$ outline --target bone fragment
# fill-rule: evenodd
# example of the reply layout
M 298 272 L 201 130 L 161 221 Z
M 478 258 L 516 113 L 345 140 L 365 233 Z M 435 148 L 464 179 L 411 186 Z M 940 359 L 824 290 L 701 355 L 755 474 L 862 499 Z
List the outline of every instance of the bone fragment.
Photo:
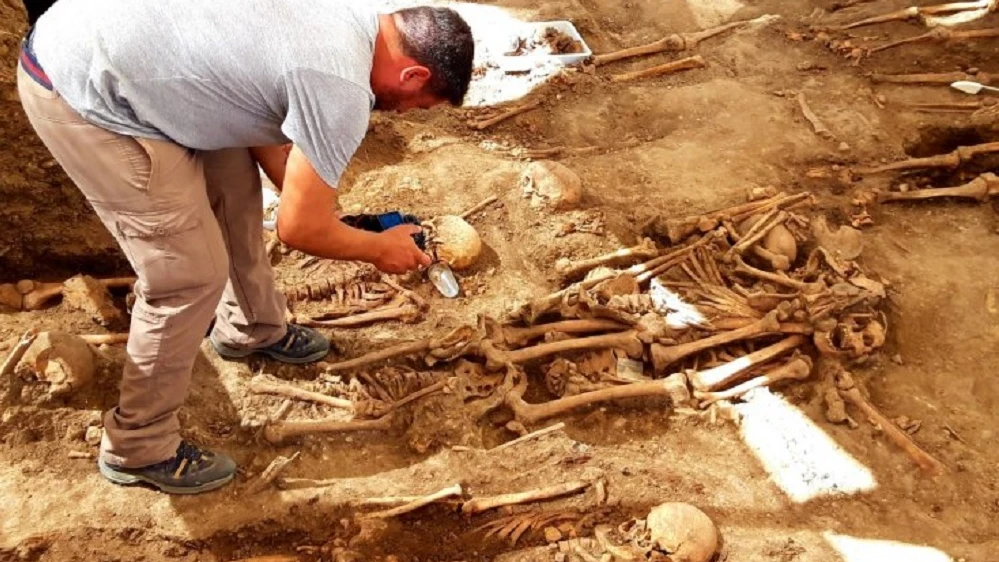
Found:
M 713 230 L 726 220 L 740 220 L 756 214 L 764 213 L 776 208 L 785 210 L 808 199 L 811 195 L 808 191 L 793 195 L 780 195 L 767 199 L 759 200 L 710 212 L 700 215 L 690 216 L 678 219 L 667 219 L 663 227 L 658 228 L 672 243 L 676 243 L 699 231 L 706 232 Z
M 937 475 L 947 471 L 946 466 L 940 461 L 918 446 L 909 434 L 899 428 L 864 397 L 850 375 L 844 372 L 839 375 L 838 385 L 843 399 L 862 411 L 873 424 L 880 427 L 887 437 L 898 446 L 925 472 L 931 475 Z
M 904 192 L 878 192 L 877 201 L 881 203 L 900 201 L 922 200 L 943 197 L 954 197 L 971 199 L 982 202 L 993 196 L 999 194 L 999 177 L 991 173 L 985 173 L 965 184 L 954 187 L 921 189 Z
M 926 168 L 944 168 L 953 169 L 979 155 L 999 152 L 999 142 L 994 142 L 975 145 L 959 147 L 949 153 L 927 157 L 909 159 L 874 167 L 855 169 L 857 173 L 866 175 L 894 171 L 910 170 Z
M 735 272 L 750 276 L 765 281 L 767 281 L 796 289 L 806 294 L 814 294 L 820 292 L 826 288 L 821 282 L 809 283 L 794 279 L 787 276 L 775 273 L 763 271 L 746 264 L 740 257 L 736 256 L 735 260 L 736 264 Z
M 382 281 L 398 293 L 418 306 L 421 310 L 425 310 L 429 308 L 429 302 L 415 292 L 404 287 L 389 276 L 383 276 Z
M 398 507 L 382 511 L 372 513 L 365 516 L 367 518 L 384 519 L 393 517 L 414 511 L 438 501 L 457 496 L 462 496 L 464 493 L 463 487 L 459 484 L 454 485 L 431 494 L 414 501 Z
M 533 440 L 551 433 L 563 430 L 565 427 L 565 422 L 558 422 L 558 423 L 522 436 L 518 438 L 502 444 L 491 449 L 490 452 L 500 451 L 508 448 L 513 447 L 525 442 Z
M 328 405 L 337 408 L 349 410 L 353 410 L 353 404 L 350 400 L 339 398 L 316 392 L 308 391 L 291 385 L 274 383 L 261 376 L 255 376 L 250 380 L 249 387 L 251 391 L 256 394 L 267 394 Z
M 596 318 L 588 318 L 584 319 L 576 319 L 524 327 L 502 326 L 503 338 L 508 347 L 515 348 L 520 347 L 530 341 L 550 333 L 577 334 L 600 332 L 616 332 L 626 330 L 628 326 L 612 320 Z
M 127 343 L 129 337 L 129 333 L 114 333 L 112 334 L 90 334 L 78 336 L 90 345 L 114 345 Z
M 643 346 L 635 331 L 625 332 L 578 338 L 539 344 L 534 346 L 506 352 L 501 352 L 504 357 L 501 365 L 507 362 L 519 364 L 552 355 L 574 351 L 579 351 L 601 349 L 622 349 L 631 357 L 642 356 Z
M 655 372 L 662 373 L 671 365 L 685 358 L 708 349 L 733 342 L 779 332 L 780 328 L 776 312 L 772 312 L 761 319 L 747 326 L 727 332 L 720 333 L 710 337 L 679 345 L 667 346 L 656 344 L 651 345 L 651 353 Z
M 815 134 L 827 140 L 837 140 L 831 132 L 818 117 L 809 106 L 804 93 L 800 91 L 797 96 L 797 101 L 804 116 L 812 127 Z
M 462 219 L 466 219 L 498 201 L 498 197 L 494 195 L 488 197 L 479 203 L 459 215 Z
M 765 374 L 735 386 L 727 390 L 715 392 L 704 392 L 694 391 L 693 396 L 700 401 L 699 407 L 705 408 L 720 400 L 731 400 L 742 396 L 751 390 L 762 387 L 769 387 L 779 382 L 787 380 L 802 380 L 809 377 L 812 367 L 812 361 L 806 356 L 799 356 Z
M 0 382 L 9 381 L 10 377 L 13 376 L 16 367 L 38 335 L 38 331 L 32 328 L 26 331 L 15 345 L 6 358 L 0 369 Z
M 273 444 L 279 444 L 296 437 L 311 434 L 320 434 L 343 433 L 361 431 L 385 431 L 391 429 L 392 425 L 391 414 L 372 420 L 353 420 L 347 421 L 313 420 L 278 421 L 267 424 L 264 430 L 264 435 L 267 441 Z
M 594 258 L 573 262 L 566 260 L 558 260 L 555 265 L 556 271 L 565 278 L 578 278 L 593 269 L 604 266 L 622 265 L 628 262 L 640 261 L 652 259 L 658 256 L 660 252 L 651 240 L 645 239 L 639 244 L 633 247 L 621 249 Z
M 742 254 L 749 249 L 768 236 L 773 229 L 781 225 L 787 220 L 788 216 L 785 211 L 781 211 L 775 208 L 757 221 L 753 225 L 730 250 L 727 255 Z
M 788 257 L 773 252 L 762 246 L 757 245 L 752 247 L 751 251 L 758 257 L 766 261 L 773 270 L 778 271 L 786 271 L 790 269 L 791 262 Z
M 721 331 L 736 330 L 753 324 L 759 320 L 751 318 L 723 318 L 711 320 L 710 328 Z M 780 322 L 778 332 L 784 334 L 793 334 L 810 335 L 814 332 L 814 328 L 810 324 L 795 322 Z
M 318 320 L 311 318 L 297 318 L 297 323 L 304 326 L 311 327 L 356 327 L 380 321 L 402 320 L 408 322 L 414 321 L 418 316 L 420 311 L 418 307 L 410 304 L 401 304 L 345 317 L 329 320 Z
M 250 495 L 258 493 L 269 487 L 292 462 L 297 459 L 300 453 L 296 452 L 290 457 L 278 456 L 264 469 L 259 478 L 252 483 L 245 492 Z
M 767 362 L 787 352 L 802 346 L 807 341 L 802 335 L 792 335 L 776 343 L 708 370 L 689 373 L 689 380 L 696 391 L 706 392 L 720 390 L 735 380 L 741 375 L 750 369 Z
M 700 55 L 694 56 L 651 67 L 643 70 L 613 75 L 609 77 L 610 81 L 615 83 L 638 80 L 646 78 L 655 77 L 691 69 L 703 68 L 708 65 Z
M 999 37 L 999 29 L 982 29 L 959 31 L 953 31 L 944 27 L 938 27 L 927 33 L 914 37 L 899 40 L 887 43 L 871 49 L 868 51 L 871 53 L 879 52 L 908 44 L 931 41 L 937 41 L 941 42 L 950 41 L 968 41 L 978 39 Z
M 23 293 L 22 309 L 28 311 L 37 310 L 43 307 L 47 302 L 63 293 L 64 287 L 63 283 L 43 283 L 26 280 L 18 283 L 18 289 Z M 97 279 L 98 282 L 108 288 L 131 287 L 135 282 L 137 278 L 129 277 L 121 278 Z M 27 288 L 26 292 L 23 290 Z
M 876 73 L 871 75 L 871 79 L 876 82 L 904 84 L 931 84 L 948 85 L 957 81 L 974 81 L 985 85 L 989 85 L 999 82 L 999 74 L 985 73 L 979 73 L 974 75 L 961 72 L 950 72 L 948 73 L 932 73 L 910 74 L 893 75 Z
M 407 342 L 376 351 L 351 359 L 335 363 L 319 362 L 318 365 L 327 373 L 341 372 L 359 369 L 398 357 L 407 356 L 426 352 L 430 349 L 433 340 L 428 339 L 411 342 Z
M 531 424 L 581 408 L 606 401 L 634 398 L 644 398 L 660 396 L 668 397 L 674 406 L 688 401 L 690 397 L 686 377 L 681 374 L 675 374 L 661 380 L 626 384 L 566 397 L 540 404 L 528 404 L 522 398 L 525 385 L 507 393 L 505 400 L 518 420 L 526 424 Z
M 915 111 L 928 113 L 933 112 L 955 112 L 976 111 L 985 107 L 992 107 L 992 105 L 986 105 L 982 100 L 973 100 L 971 101 L 935 103 L 903 103 L 902 106 Z
M 644 45 L 624 49 L 604 54 L 593 56 L 593 63 L 598 66 L 629 58 L 667 52 L 680 52 L 694 48 L 699 42 L 749 24 L 768 23 L 777 19 L 779 16 L 766 15 L 750 20 L 732 22 L 701 31 L 670 35 L 654 42 Z
M 591 483 L 576 481 L 523 492 L 478 498 L 474 498 L 464 503 L 461 509 L 464 514 L 470 516 L 500 507 L 549 500 L 580 492 L 589 487 Z
M 513 107 L 503 111 L 494 117 L 469 121 L 468 124 L 472 128 L 480 131 L 520 114 L 538 108 L 543 104 L 541 99 Z

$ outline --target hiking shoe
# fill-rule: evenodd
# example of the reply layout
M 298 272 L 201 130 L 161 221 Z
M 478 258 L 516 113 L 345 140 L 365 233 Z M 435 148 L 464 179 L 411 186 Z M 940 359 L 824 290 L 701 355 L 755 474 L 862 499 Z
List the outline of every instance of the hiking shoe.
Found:
M 127 468 L 107 463 L 100 457 L 98 461 L 99 470 L 104 477 L 114 483 L 122 485 L 148 484 L 164 492 L 171 494 L 196 494 L 218 489 L 233 479 L 236 472 L 236 465 L 233 459 L 222 453 L 215 453 L 198 447 L 183 440 L 179 445 L 174 457 L 159 463 L 139 468 Z
M 317 331 L 293 324 L 288 324 L 287 332 L 283 338 L 267 347 L 242 349 L 232 347 L 220 342 L 212 335 L 210 340 L 215 350 L 220 356 L 230 359 L 245 358 L 255 353 L 264 354 L 278 361 L 295 364 L 301 364 L 314 362 L 323 358 L 328 354 L 330 347 L 329 341 Z

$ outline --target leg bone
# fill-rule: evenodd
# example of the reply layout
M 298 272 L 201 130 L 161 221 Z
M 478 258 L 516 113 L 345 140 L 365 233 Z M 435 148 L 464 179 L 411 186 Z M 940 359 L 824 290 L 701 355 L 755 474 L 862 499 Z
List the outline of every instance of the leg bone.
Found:
M 724 364 L 704 371 L 693 372 L 689 376 L 690 381 L 695 390 L 704 392 L 720 390 L 735 380 L 749 369 L 769 361 L 803 345 L 806 341 L 802 335 L 792 335 L 776 343 Z
M 547 500 L 581 492 L 590 486 L 588 482 L 576 481 L 524 492 L 477 498 L 473 498 L 462 505 L 462 513 L 470 516 L 500 507 L 508 506 Z
M 328 405 L 337 408 L 349 410 L 353 410 L 353 405 L 352 401 L 302 389 L 286 384 L 277 384 L 259 376 L 256 376 L 251 379 L 249 386 L 251 392 L 258 394 L 267 394 Z
M 876 197 L 879 203 L 898 201 L 922 200 L 943 197 L 969 198 L 978 201 L 985 201 L 991 196 L 999 194 L 999 177 L 991 173 L 985 173 L 965 184 L 955 187 L 922 189 L 906 192 L 879 192 Z
M 729 400 L 740 397 L 751 390 L 761 387 L 768 387 L 785 380 L 804 380 L 811 374 L 812 362 L 807 356 L 799 356 L 765 374 L 735 386 L 727 390 L 715 392 L 694 392 L 694 397 L 700 401 L 700 407 L 704 408 L 720 400 Z
M 655 373 L 664 373 L 669 366 L 684 358 L 718 346 L 741 340 L 779 332 L 780 328 L 776 313 L 771 313 L 763 318 L 747 326 L 727 332 L 720 333 L 713 336 L 688 343 L 672 346 L 652 344 L 651 351 Z
M 655 77 L 682 71 L 692 69 L 703 68 L 708 65 L 700 55 L 689 57 L 638 71 L 614 75 L 609 78 L 610 81 L 615 83 L 638 80 L 646 78 Z

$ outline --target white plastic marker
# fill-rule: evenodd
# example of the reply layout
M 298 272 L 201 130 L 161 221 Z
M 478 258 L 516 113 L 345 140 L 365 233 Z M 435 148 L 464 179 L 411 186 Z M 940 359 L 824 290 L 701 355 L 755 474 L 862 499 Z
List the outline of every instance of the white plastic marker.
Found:
M 952 83 L 951 82 L 951 87 L 968 94 L 975 95 L 983 91 L 999 92 L 999 88 L 985 86 L 979 83 L 970 81 L 957 81 Z

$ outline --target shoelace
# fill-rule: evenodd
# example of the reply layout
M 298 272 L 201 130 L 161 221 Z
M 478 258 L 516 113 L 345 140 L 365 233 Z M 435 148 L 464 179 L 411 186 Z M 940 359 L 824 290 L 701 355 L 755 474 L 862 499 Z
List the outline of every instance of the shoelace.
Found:
M 176 469 L 173 474 L 173 478 L 179 478 L 191 464 L 199 462 L 203 456 L 203 454 L 200 449 L 186 442 L 182 442 L 178 449 L 175 459 L 180 461 Z

